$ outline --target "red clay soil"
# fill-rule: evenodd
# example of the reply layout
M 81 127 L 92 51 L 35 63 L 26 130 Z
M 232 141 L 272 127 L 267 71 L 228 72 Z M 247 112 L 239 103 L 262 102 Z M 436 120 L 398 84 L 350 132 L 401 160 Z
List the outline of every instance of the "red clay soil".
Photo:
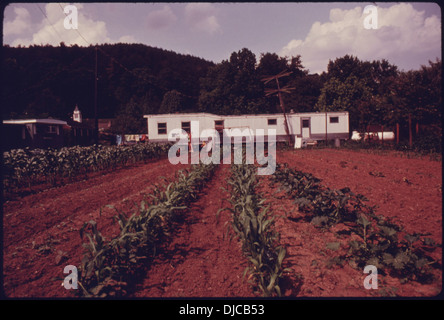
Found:
M 64 277 L 63 268 L 67 265 L 79 266 L 83 253 L 79 230 L 84 223 L 92 219 L 98 223 L 99 231 L 108 239 L 116 235 L 119 229 L 112 219 L 116 212 L 105 205 L 112 205 L 122 212 L 131 213 L 134 203 L 140 203 L 164 177 L 172 180 L 176 171 L 187 166 L 173 166 L 166 160 L 124 168 L 110 173 L 24 197 L 5 203 L 3 209 L 3 269 L 4 293 L 9 297 L 76 297 L 72 290 L 67 290 L 61 286 Z M 158 254 L 149 268 L 145 279 L 138 284 L 131 297 L 254 297 L 258 296 L 242 278 L 247 261 L 241 252 L 241 246 L 234 237 L 230 242 L 225 236 L 230 215 L 229 211 L 222 211 L 217 222 L 216 214 L 221 207 L 227 207 L 229 195 L 220 187 L 225 187 L 230 168 L 221 165 L 199 199 L 185 212 L 171 240 Z M 442 162 L 377 155 L 334 149 L 278 151 L 277 161 L 313 174 L 322 180 L 322 184 L 332 189 L 347 187 L 367 197 L 370 205 L 378 205 L 377 213 L 390 217 L 409 232 L 428 232 L 437 243 L 442 244 Z M 347 250 L 348 238 L 337 235 L 341 225 L 329 230 L 319 229 L 310 224 L 297 219 L 299 214 L 291 200 L 270 183 L 270 177 L 264 176 L 259 190 L 263 192 L 275 215 L 280 216 L 275 225 L 281 236 L 281 241 L 287 248 L 287 256 L 283 262 L 295 272 L 287 274 L 281 286 L 285 297 L 336 297 L 351 296 L 358 297 L 395 295 L 420 297 L 433 296 L 441 291 L 442 273 L 436 272 L 436 282 L 423 285 L 413 281 L 401 284 L 399 279 L 388 276 L 379 276 L 379 290 L 367 290 L 362 286 L 366 274 L 347 264 L 341 266 L 330 263 L 331 258 Z M 340 242 L 340 249 L 336 251 L 327 248 L 328 242 Z M 440 247 L 433 255 L 442 264 Z
M 221 165 L 217 168 L 213 178 L 197 202 L 193 204 L 185 214 L 184 219 L 166 250 L 157 256 L 148 272 L 144 282 L 139 285 L 134 297 L 193 297 L 206 298 L 221 297 L 225 298 L 252 297 L 256 295 L 246 280 L 243 281 L 242 276 L 247 264 L 241 250 L 241 245 L 236 238 L 230 240 L 227 234 L 230 218 L 230 212 L 226 210 L 221 211 L 218 219 L 217 214 L 220 208 L 231 206 L 226 200 L 230 195 L 220 187 L 227 188 L 226 179 L 230 173 L 229 166 Z
M 337 189 L 348 187 L 354 192 L 362 194 L 369 199 L 368 205 L 377 205 L 376 214 L 393 218 L 395 223 L 405 228 L 406 232 L 430 233 L 429 237 L 442 246 L 442 162 L 417 159 L 409 159 L 386 155 L 377 155 L 350 151 L 330 149 L 313 149 L 278 152 L 277 158 L 279 163 L 287 163 L 292 167 L 312 174 L 322 180 L 321 184 L 331 189 Z M 296 210 L 293 203 L 285 196 L 285 192 L 276 192 L 276 188 L 272 186 L 269 177 L 265 177 L 261 189 L 268 201 L 274 213 L 282 218 L 277 220 L 276 227 L 281 234 L 281 243 L 287 247 L 287 255 L 285 265 L 293 270 L 289 288 L 285 295 L 301 297 L 339 297 L 396 296 L 412 297 L 435 296 L 442 291 L 442 270 L 435 270 L 433 283 L 423 284 L 413 281 L 402 284 L 399 279 L 379 274 L 377 291 L 364 289 L 363 280 L 368 275 L 346 263 L 341 266 L 332 263 L 331 258 L 347 252 L 350 236 L 340 236 L 337 232 L 346 227 L 338 225 L 328 230 L 322 229 L 300 219 L 303 215 Z M 442 249 L 438 248 L 430 255 L 442 266 Z M 337 251 L 330 249 L 327 244 L 340 242 L 340 247 Z
M 61 285 L 65 276 L 62 271 L 66 265 L 79 266 L 84 253 L 82 245 L 86 240 L 79 237 L 79 230 L 86 221 L 95 220 L 98 224 L 99 231 L 108 239 L 118 232 L 117 224 L 112 219 L 116 211 L 105 206 L 111 205 L 120 211 L 128 213 L 153 189 L 156 183 L 162 183 L 162 177 L 173 178 L 176 171 L 185 166 L 181 165 L 172 166 L 166 158 L 146 164 L 122 168 L 110 173 L 51 189 L 16 200 L 7 202 L 3 206 L 3 284 L 4 294 L 8 297 L 74 297 L 72 290 L 67 290 Z

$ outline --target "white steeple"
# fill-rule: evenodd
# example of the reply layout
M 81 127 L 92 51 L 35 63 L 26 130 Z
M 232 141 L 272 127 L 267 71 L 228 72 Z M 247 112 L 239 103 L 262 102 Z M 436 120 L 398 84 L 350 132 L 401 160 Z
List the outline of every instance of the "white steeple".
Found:
M 75 121 L 81 123 L 82 121 L 82 116 L 80 110 L 79 111 L 77 104 L 73 113 L 73 121 Z

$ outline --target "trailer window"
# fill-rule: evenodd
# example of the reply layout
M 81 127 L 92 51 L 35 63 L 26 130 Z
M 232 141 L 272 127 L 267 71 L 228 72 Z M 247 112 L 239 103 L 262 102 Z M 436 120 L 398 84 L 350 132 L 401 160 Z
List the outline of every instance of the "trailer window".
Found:
M 302 122 L 302 127 L 305 128 L 309 128 L 310 124 L 310 120 L 308 119 L 303 119 Z
M 277 119 L 268 119 L 268 125 L 276 125 L 277 123 Z
M 330 117 L 330 123 L 339 123 L 339 117 L 335 116 L 336 117 Z
M 182 130 L 183 130 L 188 133 L 192 132 L 191 131 L 191 127 L 190 122 L 182 122 L 181 124 Z
M 165 123 L 158 123 L 158 134 L 167 134 L 167 124 Z

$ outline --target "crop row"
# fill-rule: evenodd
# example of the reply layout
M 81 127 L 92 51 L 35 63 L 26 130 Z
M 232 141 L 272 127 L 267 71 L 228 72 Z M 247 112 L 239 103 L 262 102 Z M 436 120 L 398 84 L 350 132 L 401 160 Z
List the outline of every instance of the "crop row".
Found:
M 84 244 L 86 251 L 79 270 L 79 282 L 84 296 L 104 297 L 112 295 L 125 295 L 125 291 L 131 288 L 143 274 L 156 253 L 156 249 L 164 243 L 171 235 L 171 227 L 175 217 L 178 213 L 188 208 L 189 204 L 197 199 L 200 191 L 212 177 L 216 165 L 194 165 L 190 171 L 184 170 L 179 171 L 174 181 L 162 187 L 157 186 L 151 197 L 152 201 L 142 201 L 139 207 L 129 217 L 120 211 L 115 217 L 120 227 L 120 234 L 108 241 L 99 232 L 95 221 L 86 222 L 80 232 L 82 239 L 85 235 L 89 241 Z
M 381 215 L 374 214 L 376 208 L 363 204 L 367 200 L 363 195 L 352 193 L 348 187 L 338 190 L 331 190 L 321 185 L 319 179 L 310 174 L 290 168 L 286 164 L 278 166 L 273 176 L 275 183 L 279 183 L 288 193 L 292 197 L 300 212 L 306 213 L 306 218 L 319 227 L 329 227 L 338 223 L 345 223 L 349 228 L 349 234 L 353 233 L 357 235 L 356 239 L 349 241 L 349 250 L 341 259 L 348 260 L 350 264 L 362 268 L 367 265 L 375 265 L 378 269 L 387 270 L 391 274 L 400 278 L 404 281 L 411 280 L 422 282 L 428 282 L 432 280 L 431 267 L 439 267 L 437 263 L 426 253 L 434 250 L 437 246 L 431 238 L 423 237 L 427 235 L 418 233 L 410 234 L 390 219 Z M 402 233 L 403 238 L 399 239 Z
M 66 147 L 59 149 L 16 149 L 3 153 L 3 177 L 4 189 L 6 192 L 11 191 L 17 188 L 28 187 L 41 183 L 48 183 L 52 185 L 56 184 L 57 180 L 68 179 L 94 172 L 110 169 L 114 169 L 119 166 L 155 158 L 167 153 L 169 146 L 164 144 L 147 143 L 128 146 L 107 146 L 99 145 Z
M 279 246 L 279 234 L 273 229 L 275 217 L 270 214 L 269 207 L 265 207 L 263 204 L 265 200 L 258 195 L 255 189 L 258 184 L 254 165 L 240 164 L 236 164 L 232 165 L 232 173 L 228 181 L 231 188 L 232 197 L 229 200 L 231 207 L 225 209 L 231 210 L 232 216 L 231 224 L 232 229 L 242 242 L 243 251 L 249 261 L 249 265 L 244 272 L 244 276 L 249 272 L 249 279 L 253 278 L 252 282 L 256 284 L 261 290 L 264 297 L 269 297 L 276 294 L 280 297 L 281 293 L 279 282 L 286 270 L 282 268 L 282 263 L 286 253 L 285 247 Z

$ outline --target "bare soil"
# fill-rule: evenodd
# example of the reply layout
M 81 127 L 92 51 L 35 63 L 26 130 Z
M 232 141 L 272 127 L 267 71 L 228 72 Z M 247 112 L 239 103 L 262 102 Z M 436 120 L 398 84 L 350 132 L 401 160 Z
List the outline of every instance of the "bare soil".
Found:
M 166 159 L 124 168 L 108 173 L 9 201 L 3 205 L 3 287 L 6 297 L 76 297 L 72 290 L 67 290 L 61 285 L 64 277 L 63 268 L 67 265 L 80 265 L 83 251 L 79 230 L 86 221 L 95 220 L 101 233 L 109 239 L 117 234 L 118 228 L 112 218 L 117 212 L 106 205 L 112 205 L 118 210 L 129 213 L 152 191 L 156 183 L 162 183 L 163 178 L 172 179 L 177 171 L 188 166 L 173 166 Z M 226 234 L 230 213 L 222 210 L 217 220 L 218 209 L 228 206 L 228 193 L 220 187 L 225 187 L 230 167 L 221 165 L 198 201 L 192 204 L 177 223 L 172 239 L 157 255 L 144 278 L 130 295 L 136 297 L 256 297 L 260 296 L 241 278 L 247 263 L 236 238 L 229 240 Z M 392 218 L 409 232 L 428 232 L 437 243 L 442 244 L 442 162 L 417 159 L 409 159 L 387 155 L 375 155 L 338 149 L 278 151 L 277 161 L 313 174 L 322 180 L 322 184 L 332 189 L 347 187 L 367 197 L 370 205 L 378 206 L 377 213 Z M 282 285 L 283 295 L 287 297 L 339 297 L 348 296 L 359 297 L 396 295 L 413 297 L 434 296 L 442 290 L 442 272 L 436 271 L 434 283 L 426 284 L 414 282 L 401 283 L 399 279 L 388 276 L 380 277 L 378 290 L 366 290 L 363 285 L 365 274 L 346 263 L 342 266 L 329 263 L 331 259 L 347 249 L 348 238 L 338 236 L 338 229 L 323 230 L 301 220 L 293 203 L 271 183 L 270 177 L 264 176 L 259 189 L 264 195 L 274 214 L 278 216 L 276 227 L 287 250 L 285 265 L 294 271 L 286 275 Z M 341 242 L 340 250 L 335 251 L 326 247 L 329 242 Z M 432 256 L 442 265 L 442 252 L 440 247 Z
M 346 187 L 367 197 L 369 205 L 377 206 L 376 213 L 390 218 L 407 232 L 429 233 L 429 237 L 437 243 L 442 244 L 442 163 L 428 160 L 402 158 L 395 156 L 382 156 L 365 153 L 332 149 L 309 149 L 283 152 L 278 153 L 277 158 L 279 163 L 287 163 L 292 167 L 312 174 L 322 180 L 321 184 L 331 189 L 340 189 Z M 340 235 L 340 231 L 348 228 L 343 225 L 337 225 L 328 230 L 322 229 L 302 220 L 303 214 L 299 213 L 283 192 L 276 193 L 276 187 L 269 182 L 267 186 L 262 188 L 275 214 L 282 217 L 276 224 L 276 228 L 281 234 L 281 241 L 287 248 L 286 266 L 294 270 L 298 275 L 298 279 L 293 275 L 292 283 L 297 284 L 287 295 L 302 297 L 357 297 L 380 296 L 429 297 L 438 295 L 442 289 L 442 270 L 435 270 L 433 283 L 423 284 L 413 281 L 402 283 L 400 278 L 378 275 L 378 290 L 368 290 L 364 288 L 363 281 L 367 275 L 346 263 L 338 265 L 332 262 L 333 258 L 345 253 L 348 249 L 349 235 Z M 442 248 L 437 248 L 431 255 L 442 267 Z M 340 242 L 340 247 L 337 251 L 329 249 L 328 244 Z

